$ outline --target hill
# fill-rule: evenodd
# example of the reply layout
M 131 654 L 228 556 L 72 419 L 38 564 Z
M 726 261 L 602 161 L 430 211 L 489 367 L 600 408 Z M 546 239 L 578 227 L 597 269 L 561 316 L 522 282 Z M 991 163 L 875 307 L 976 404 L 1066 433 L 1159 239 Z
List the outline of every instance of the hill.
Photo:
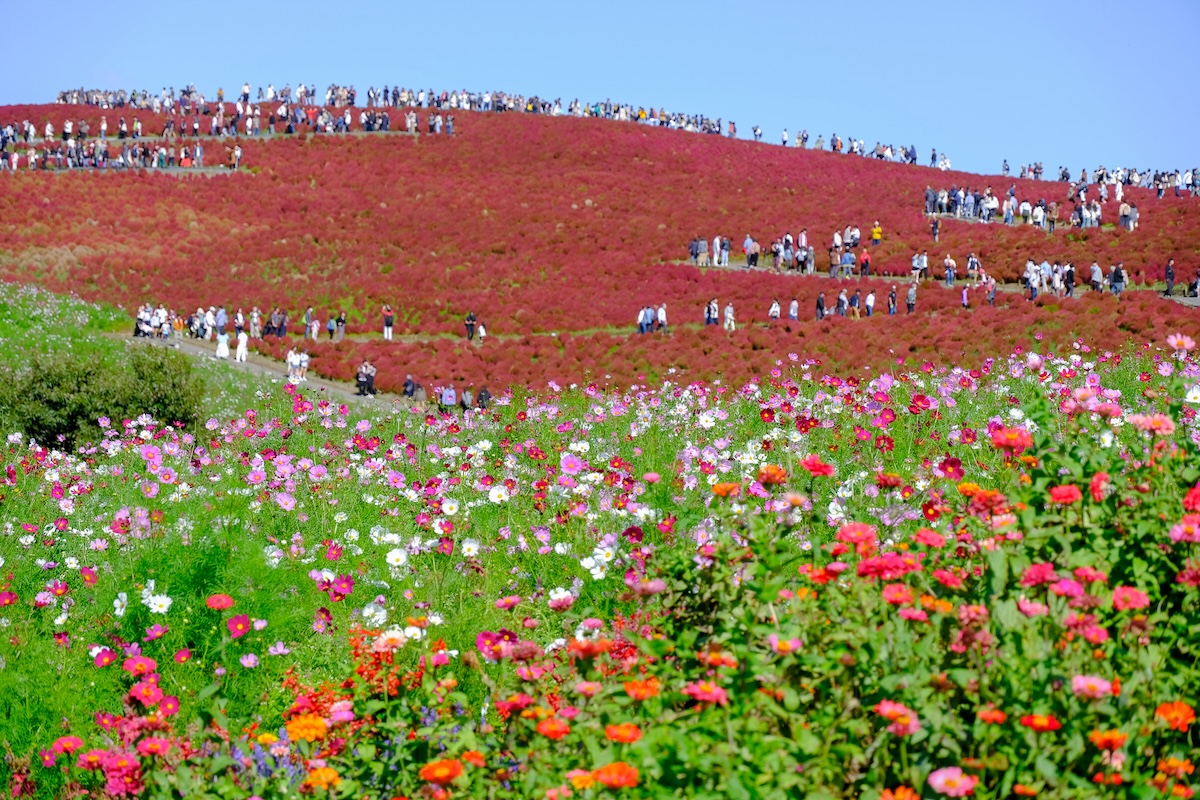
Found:
M 393 362 L 381 385 L 407 364 L 420 363 L 428 379 L 578 380 L 612 373 L 625 380 L 678 365 L 695 371 L 760 369 L 791 352 L 848 367 L 889 362 L 896 353 L 918 358 L 954 358 L 987 352 L 988 337 L 1012 342 L 1043 328 L 1062 342 L 1081 335 L 1116 346 L 1125 313 L 1096 302 L 1093 319 L 1048 310 L 959 314 L 959 293 L 924 290 L 914 319 L 864 322 L 851 349 L 832 327 L 811 322 L 724 339 L 691 330 L 653 345 L 628 338 L 638 307 L 666 302 L 675 322 L 699 322 L 704 301 L 733 302 L 742 321 L 765 321 L 769 302 L 797 297 L 808 319 L 818 291 L 838 291 L 827 279 L 709 271 L 682 264 L 691 236 L 727 235 L 737 251 L 747 233 L 764 242 L 804 227 L 821 246 L 849 223 L 866 231 L 879 219 L 885 239 L 873 252 L 877 274 L 907 275 L 912 252 L 928 248 L 934 264 L 949 252 L 962 264 L 973 250 L 991 274 L 1013 281 L 1029 257 L 1107 264 L 1122 259 L 1135 282 L 1158 279 L 1167 258 L 1175 256 L 1180 279 L 1194 272 L 1200 240 L 1196 202 L 1134 189 L 1126 195 L 1142 208 L 1140 229 L 1063 230 L 1052 236 L 1034 228 L 947 221 L 935 250 L 922 210 L 925 186 L 990 186 L 999 193 L 1015 182 L 1018 198 L 1065 200 L 1065 184 L 1005 180 L 620 123 L 527 115 L 460 113 L 454 137 L 375 134 L 241 139 L 248 170 L 220 177 L 175 179 L 146 172 L 6 175 L 0 186 L 0 275 L 127 304 L 160 300 L 180 310 L 223 303 L 231 307 L 284 305 L 295 318 L 310 304 L 321 319 L 345 309 L 353 332 L 375 331 L 382 302 L 398 307 L 397 333 L 406 341 L 318 348 L 316 369 L 342 378 L 365 351 Z M 475 310 L 493 335 L 561 334 L 554 342 L 531 337 L 486 355 L 439 337 L 459 334 L 466 310 Z M 78 106 L 0 107 L 0 120 L 87 118 L 95 130 L 101 111 Z M 1138 324 L 1169 325 L 1187 311 L 1154 303 L 1137 309 Z M 148 115 L 139 115 L 149 132 L 162 124 Z

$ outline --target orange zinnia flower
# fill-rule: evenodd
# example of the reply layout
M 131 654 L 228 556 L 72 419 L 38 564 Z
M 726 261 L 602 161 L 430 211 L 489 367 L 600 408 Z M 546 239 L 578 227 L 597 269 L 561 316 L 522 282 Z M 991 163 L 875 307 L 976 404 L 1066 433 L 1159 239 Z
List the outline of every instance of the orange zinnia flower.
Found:
M 313 742 L 323 739 L 327 731 L 327 727 L 323 718 L 314 714 L 306 714 L 294 717 L 286 723 L 286 730 L 291 741 L 303 740 Z
M 1021 796 L 1027 796 L 1032 797 L 1038 794 L 1039 790 L 1033 787 L 1017 783 L 1019 784 L 1014 785 L 1013 790 L 1014 794 Z
M 622 723 L 615 725 L 608 725 L 605 730 L 607 738 L 612 741 L 620 743 L 631 743 L 635 742 L 641 738 L 642 733 L 636 724 L 630 723 Z
M 900 786 L 893 790 L 889 789 L 885 789 L 880 796 L 880 800 L 919 800 L 919 795 L 911 788 L 904 786 Z
M 713 485 L 712 490 L 713 494 L 720 497 L 735 497 L 739 495 L 741 488 L 740 484 L 735 482 L 724 482 Z
M 565 721 L 552 717 L 543 720 L 539 722 L 536 728 L 537 732 L 550 739 L 555 740 L 561 739 L 570 733 L 570 727 Z
M 769 464 L 761 467 L 757 475 L 757 480 L 764 485 L 777 485 L 785 483 L 788 477 L 787 473 L 782 467 L 773 464 Z
M 426 764 L 420 771 L 419 775 L 422 780 L 440 786 L 445 786 L 452 782 L 463 773 L 463 764 L 456 759 L 445 759 Z
M 468 763 L 476 767 L 481 768 L 485 766 L 486 760 L 482 753 L 472 750 L 464 752 L 461 758 Z
M 1178 779 L 1182 779 L 1187 775 L 1193 774 L 1195 768 L 1189 760 L 1171 757 L 1158 760 L 1157 771 Z
M 646 700 L 659 695 L 660 687 L 659 681 L 654 676 L 646 680 L 632 680 L 624 683 L 624 687 L 627 694 L 634 700 Z
M 322 767 L 313 770 L 309 773 L 304 782 L 310 787 L 328 789 L 340 783 L 340 776 L 334 769 L 327 767 Z
M 1102 750 L 1115 750 L 1124 745 L 1128 738 L 1127 734 L 1116 730 L 1102 731 L 1097 729 L 1088 734 L 1088 738 L 1096 747 Z
M 1165 721 L 1171 729 L 1185 732 L 1190 725 L 1196 719 L 1194 709 L 1188 704 L 1181 701 L 1160 704 L 1154 714 Z
M 1020 720 L 1021 724 L 1037 732 L 1047 732 L 1057 730 L 1061 728 L 1061 723 L 1051 715 L 1033 714 L 1023 716 Z
M 630 788 L 638 786 L 639 774 L 636 768 L 624 762 L 619 761 L 604 766 L 594 771 L 593 776 L 598 782 L 609 788 Z
M 1003 724 L 1007 718 L 1007 713 L 991 706 L 979 709 L 978 716 L 979 720 L 987 724 Z

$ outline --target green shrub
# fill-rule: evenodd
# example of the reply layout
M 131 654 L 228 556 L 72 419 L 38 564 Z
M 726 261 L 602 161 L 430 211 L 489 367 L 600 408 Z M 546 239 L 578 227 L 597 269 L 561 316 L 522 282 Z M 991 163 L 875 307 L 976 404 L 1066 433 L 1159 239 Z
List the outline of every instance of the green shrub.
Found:
M 111 359 L 99 359 L 94 355 L 72 354 L 36 355 L 6 383 L 0 386 L 0 420 L 8 430 L 18 430 L 43 443 L 69 446 L 100 438 L 98 420 L 101 416 L 123 419 L 149 414 L 162 422 L 189 425 L 195 422 L 204 390 L 202 381 L 189 361 L 178 352 L 152 347 L 134 347 Z

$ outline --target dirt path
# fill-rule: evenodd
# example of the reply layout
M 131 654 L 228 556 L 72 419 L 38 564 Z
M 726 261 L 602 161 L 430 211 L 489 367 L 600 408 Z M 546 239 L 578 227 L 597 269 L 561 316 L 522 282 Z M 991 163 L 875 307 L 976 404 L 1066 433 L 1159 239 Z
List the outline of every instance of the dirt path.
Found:
M 398 395 L 380 392 L 373 397 L 362 397 L 356 394 L 356 386 L 348 382 L 338 381 L 316 376 L 311 373 L 300 387 L 308 394 L 314 393 L 340 403 L 360 404 L 376 406 L 388 406 L 399 403 L 408 403 L 405 399 Z M 127 336 L 118 337 L 142 346 L 174 347 L 181 352 L 214 363 L 218 363 L 214 356 L 216 343 L 202 342 L 192 339 L 175 337 L 169 340 L 135 338 Z M 247 362 L 237 362 L 231 359 L 225 362 L 229 368 L 282 382 L 286 380 L 286 365 L 250 350 Z

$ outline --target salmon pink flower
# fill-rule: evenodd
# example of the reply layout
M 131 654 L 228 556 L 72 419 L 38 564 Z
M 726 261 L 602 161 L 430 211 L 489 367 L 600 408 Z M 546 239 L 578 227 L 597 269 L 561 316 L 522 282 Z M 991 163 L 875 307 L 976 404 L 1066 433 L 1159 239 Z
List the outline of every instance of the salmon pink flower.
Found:
M 1050 501 L 1056 504 L 1063 505 L 1068 505 L 1073 504 L 1082 500 L 1082 494 L 1077 486 L 1072 483 L 1053 487 L 1049 491 Z
M 225 610 L 234 606 L 234 599 L 230 596 L 226 594 L 216 594 L 207 598 L 206 602 L 206 606 L 211 609 L 218 610 Z
M 540 721 L 536 727 L 537 732 L 552 740 L 557 740 L 561 739 L 570 733 L 570 726 L 563 720 L 554 717 L 550 717 Z
M 813 454 L 808 456 L 801 461 L 801 467 L 807 471 L 814 477 L 823 477 L 832 476 L 835 471 L 833 466 L 822 462 L 817 455 Z
M 920 727 L 916 712 L 902 704 L 887 700 L 883 700 L 875 706 L 875 711 L 891 723 L 888 727 L 889 732 L 898 736 L 912 735 L 918 731 Z

